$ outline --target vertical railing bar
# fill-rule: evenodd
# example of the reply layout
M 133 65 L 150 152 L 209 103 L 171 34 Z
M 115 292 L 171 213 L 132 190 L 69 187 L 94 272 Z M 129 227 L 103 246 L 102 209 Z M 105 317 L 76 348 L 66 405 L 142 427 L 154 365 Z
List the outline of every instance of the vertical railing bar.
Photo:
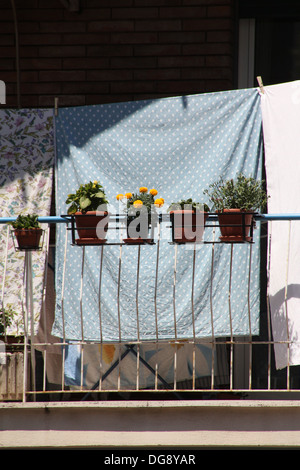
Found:
M 100 391 L 102 390 L 102 386 L 103 370 L 103 344 L 101 341 L 100 345 L 99 358 L 99 381 L 98 390 Z
M 121 377 L 121 344 L 119 341 L 118 346 L 118 373 L 117 386 L 117 390 L 120 391 Z
M 174 248 L 174 274 L 173 293 L 173 305 L 174 323 L 174 327 L 175 339 L 177 342 L 177 331 L 176 312 L 176 284 L 177 264 L 177 257 L 178 247 L 177 243 L 175 243 Z
M 80 376 L 80 386 L 82 390 L 83 388 L 83 380 L 84 362 L 84 346 L 86 346 L 82 343 L 81 342 L 80 349 L 80 363 L 81 367 Z
M 160 247 L 160 228 L 161 230 L 160 219 L 157 228 L 157 242 L 156 263 L 155 281 L 154 300 L 155 321 L 156 339 L 156 357 L 157 359 L 158 347 L 158 321 L 157 302 L 157 298 L 158 276 L 159 259 Z M 156 359 L 155 368 L 155 390 L 157 390 L 158 382 L 158 363 Z
M 23 390 L 23 402 L 27 401 L 26 400 L 26 393 L 28 385 L 28 379 L 27 381 L 28 375 L 28 313 L 27 302 L 27 298 L 25 295 L 25 303 L 26 305 L 24 309 L 24 286 L 26 285 L 27 281 L 27 270 L 26 265 L 27 261 L 25 256 L 24 258 L 23 283 L 22 286 L 23 286 L 22 291 L 22 309 L 23 313 L 24 331 L 24 355 Z
M 102 316 L 101 301 L 102 281 L 103 261 L 103 252 L 104 254 L 103 248 L 104 248 L 102 244 L 101 248 L 100 261 L 99 276 L 99 280 L 98 299 L 99 321 L 100 335 L 100 340 L 101 344 L 103 340 L 102 321 Z
M 26 297 L 28 297 L 29 302 L 28 302 L 30 313 L 30 324 L 31 346 L 31 352 L 30 357 L 31 355 L 32 380 L 33 396 L 34 402 L 36 398 L 36 383 L 35 362 L 35 358 L 34 335 L 34 310 L 33 295 L 32 272 L 32 255 L 31 251 L 26 251 L 25 254 L 27 274 L 26 293 Z
M 248 309 L 249 331 L 249 369 L 248 373 L 249 387 L 250 391 L 252 388 L 252 354 L 253 350 L 252 345 L 252 333 L 251 316 L 250 295 L 251 276 L 252 256 L 252 245 L 250 242 L 249 247 L 249 261 L 248 282 Z
M 102 320 L 102 316 L 101 301 L 102 281 L 103 261 L 104 247 L 102 244 L 101 249 L 100 261 L 99 276 L 99 280 L 98 299 L 99 319 L 100 337 L 100 341 L 99 362 L 99 392 L 102 388 L 102 369 L 103 365 L 102 361 L 103 355 L 103 341 Z
M 65 364 L 66 342 L 65 324 L 64 311 L 64 296 L 65 282 L 66 262 L 67 258 L 68 236 L 68 225 L 66 224 L 65 236 L 64 257 L 63 265 L 62 278 L 62 285 L 61 306 L 61 310 L 63 330 L 62 332 L 63 334 L 62 360 L 62 391 L 64 391 L 65 387 L 64 379 L 65 371 Z
M 194 292 L 195 274 L 195 268 L 196 250 L 196 246 L 193 246 L 193 258 L 192 277 L 192 282 L 191 297 L 192 315 L 192 321 L 193 335 L 193 339 L 195 343 L 195 321 L 194 302 Z
M 82 389 L 83 385 L 83 351 L 84 347 L 83 343 L 84 339 L 84 331 L 83 310 L 83 282 L 84 276 L 85 254 L 85 246 L 83 246 L 82 249 L 82 263 L 81 270 L 80 289 L 80 293 L 79 297 L 80 305 L 80 310 L 81 330 L 81 334 L 82 340 L 80 348 L 80 386 Z
M 232 390 L 233 386 L 233 334 L 232 325 L 231 304 L 231 291 L 232 271 L 233 250 L 233 243 L 231 243 L 230 256 L 230 273 L 229 277 L 228 304 L 229 310 L 230 330 L 230 390 Z
M 138 342 L 140 341 L 140 337 L 139 318 L 139 306 L 138 308 L 139 300 L 139 296 L 138 298 L 139 292 L 139 282 L 140 262 L 141 247 L 142 246 L 138 245 L 138 252 L 137 269 L 136 290 L 136 306 L 137 326 L 137 336 Z M 139 345 L 138 343 L 137 351 L 137 355 L 136 376 L 136 390 L 140 389 L 139 388 L 139 360 L 140 350 Z
M 194 340 L 193 345 L 193 349 L 192 353 L 193 357 L 193 369 L 192 386 L 192 390 L 195 390 L 196 382 L 196 344 Z
M 136 381 L 136 390 L 139 390 L 139 382 L 140 366 L 140 344 L 137 344 L 137 354 L 136 358 L 137 362 L 137 366 Z
M 173 296 L 173 302 L 174 324 L 175 342 L 174 353 L 173 372 L 174 382 L 173 387 L 175 391 L 176 389 L 176 375 L 177 371 L 176 367 L 177 363 L 177 354 L 176 356 L 177 348 L 177 331 L 176 310 L 176 283 L 177 265 L 178 245 L 179 244 L 175 243 L 174 258 L 174 275 Z
M 117 303 L 118 321 L 118 326 L 119 338 L 119 342 L 121 342 L 121 327 L 120 308 L 120 287 L 121 273 L 122 255 L 122 245 L 120 245 L 119 254 L 119 261 L 118 280 L 117 299 Z
M 178 389 L 177 388 L 177 359 L 178 349 L 178 345 L 176 342 L 174 349 L 174 390 Z
M 80 282 L 79 299 L 80 311 L 81 331 L 81 335 L 82 341 L 84 340 L 84 336 L 83 317 L 83 285 L 84 273 L 85 253 L 85 246 L 83 246 L 82 249 L 82 256 L 81 275 Z
M 286 268 L 285 289 L 284 297 L 285 313 L 286 324 L 287 344 L 287 388 L 289 391 L 290 387 L 290 337 L 289 333 L 288 314 L 287 296 L 288 294 L 288 273 L 289 269 L 290 249 L 291 227 L 291 220 L 289 220 L 289 225 L 288 223 L 289 228 L 288 233 L 288 244 L 287 251 Z
M 46 245 L 45 254 L 44 273 L 43 284 L 42 307 L 44 326 L 43 328 L 45 337 L 44 339 L 44 343 L 48 343 L 47 319 L 46 310 L 46 290 L 48 274 L 49 247 L 49 239 L 50 233 L 49 226 L 48 224 L 47 229 Z M 47 346 L 43 346 L 43 391 L 46 391 L 47 363 Z
M 271 249 L 272 227 L 272 221 L 270 221 L 269 224 L 268 229 L 269 233 L 268 242 L 268 250 L 267 273 L 267 318 L 268 340 L 268 379 L 267 377 L 268 385 L 268 390 L 272 389 L 271 388 L 271 351 L 272 353 L 271 346 L 271 323 L 270 300 L 270 276 L 271 254 Z
M 213 391 L 214 387 L 215 363 L 215 350 L 216 346 L 214 332 L 213 306 L 213 279 L 214 267 L 215 237 L 215 223 L 214 221 L 213 228 L 212 246 L 211 267 L 211 274 L 210 279 L 211 277 L 210 290 L 210 307 L 211 325 L 212 347 L 212 354 L 211 375 L 211 388 Z
M 121 275 L 122 255 L 122 245 L 120 245 L 119 256 L 119 262 L 118 281 L 117 302 L 118 320 L 119 340 L 119 352 L 118 373 L 118 390 L 120 390 L 120 377 L 121 369 L 120 371 L 121 365 L 121 350 L 120 352 L 122 338 L 121 329 L 120 307 L 120 285 Z
M 136 289 L 136 308 L 137 326 L 137 337 L 138 341 L 140 341 L 140 337 L 139 318 L 139 282 L 140 264 L 141 247 L 142 246 L 138 245 L 138 251 L 137 270 Z
M 196 245 L 194 245 L 193 248 L 193 260 L 192 281 L 192 290 L 191 295 L 192 313 L 193 333 L 193 339 L 192 368 L 193 369 L 192 376 L 192 381 L 193 391 L 195 387 L 195 376 L 196 372 L 195 367 L 196 369 L 195 358 L 195 327 L 194 296 L 194 291 L 195 275 L 195 271 L 196 251 Z
M 4 268 L 3 275 L 2 289 L 1 296 L 1 305 L 4 312 L 4 296 L 5 284 L 7 267 L 8 251 L 8 243 L 10 230 L 9 229 L 9 225 L 7 225 L 6 237 L 5 254 Z M 4 336 L 6 342 L 6 335 L 7 337 L 6 329 L 6 325 L 5 316 L 3 313 L 3 318 L 4 332 Z

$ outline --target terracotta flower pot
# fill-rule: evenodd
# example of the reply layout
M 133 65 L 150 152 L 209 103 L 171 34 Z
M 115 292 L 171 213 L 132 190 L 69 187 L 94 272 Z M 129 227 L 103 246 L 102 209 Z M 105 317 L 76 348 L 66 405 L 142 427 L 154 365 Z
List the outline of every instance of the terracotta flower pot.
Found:
M 222 212 L 218 213 L 218 217 L 220 228 L 221 233 L 220 240 L 223 241 L 235 242 L 250 241 L 253 239 L 249 234 L 253 219 L 253 214 L 239 209 L 226 209 Z
M 42 234 L 43 230 L 40 228 L 31 228 L 29 229 L 15 229 L 15 231 L 14 231 L 18 246 L 20 250 L 24 250 L 29 249 L 27 250 L 38 249 L 39 247 L 40 241 Z
M 87 211 L 86 213 L 78 212 L 75 213 L 75 220 L 77 232 L 79 237 L 78 241 L 81 243 L 93 243 L 97 242 L 99 243 L 104 242 L 107 234 L 109 219 L 109 213 L 104 211 Z
M 133 216 L 127 216 L 127 238 L 123 239 L 124 242 L 129 244 L 129 243 L 133 244 L 138 243 L 152 243 L 153 241 L 149 236 L 150 226 L 148 216 L 144 217 L 139 217 L 137 218 Z
M 200 241 L 202 240 L 208 213 L 204 212 L 195 212 L 192 210 L 176 210 L 170 211 L 172 226 L 172 241 L 179 243 L 183 243 Z

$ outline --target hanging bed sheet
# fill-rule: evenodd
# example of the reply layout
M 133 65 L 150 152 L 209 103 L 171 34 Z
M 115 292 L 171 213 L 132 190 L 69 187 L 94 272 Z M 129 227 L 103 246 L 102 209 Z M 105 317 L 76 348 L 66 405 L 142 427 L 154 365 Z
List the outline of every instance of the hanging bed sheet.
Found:
M 270 197 L 268 208 L 270 214 L 299 214 L 300 201 L 299 192 L 300 169 L 299 160 L 300 136 L 299 132 L 300 112 L 300 80 L 276 85 L 265 86 L 261 98 L 263 130 L 264 134 L 265 156 L 268 191 Z M 269 299 L 272 323 L 272 333 L 275 343 L 274 348 L 276 365 L 277 369 L 300 364 L 300 347 L 299 343 L 300 329 L 299 309 L 300 305 L 300 253 L 299 249 L 300 221 L 274 220 L 269 225 L 270 238 L 269 251 Z
M 52 188 L 54 156 L 53 119 L 53 110 L 41 109 L 6 109 L 0 111 L 0 194 L 1 202 L 0 217 L 5 218 L 16 217 L 20 214 L 34 213 L 40 216 L 48 216 L 50 212 Z M 24 252 L 16 251 L 13 237 L 6 224 L 0 224 L 0 279 L 2 296 L 1 305 L 3 310 L 13 314 L 12 324 L 7 328 L 6 333 L 12 335 L 24 335 L 23 308 L 25 300 L 24 281 Z M 40 314 L 43 301 L 46 243 L 44 243 L 41 251 L 32 252 L 33 276 L 33 309 L 34 323 L 32 331 L 37 332 Z M 43 224 L 41 228 L 46 229 L 47 225 Z
M 163 227 L 160 245 L 158 258 L 157 246 L 145 246 L 140 250 L 138 297 L 139 320 L 137 326 L 137 273 L 138 251 L 137 246 L 123 246 L 120 272 L 120 246 L 112 245 L 86 248 L 71 245 L 71 233 L 67 233 L 69 240 L 65 246 L 65 226 L 57 226 L 56 277 L 57 300 L 53 335 L 75 341 L 79 340 L 111 342 L 149 341 L 219 336 L 257 334 L 259 330 L 259 233 L 255 230 L 255 245 L 234 245 L 232 254 L 230 245 L 215 244 L 213 255 L 214 261 L 212 273 L 212 245 L 202 245 L 195 251 L 179 245 L 176 257 L 176 322 L 174 322 L 174 271 L 175 247 L 170 242 L 170 229 Z M 204 202 L 203 190 L 221 175 L 226 178 L 235 176 L 239 172 L 261 178 L 262 150 L 260 99 L 256 89 L 249 89 L 161 99 L 71 108 L 61 108 L 56 119 L 57 156 L 56 161 L 56 214 L 66 214 L 67 208 L 65 201 L 68 194 L 74 192 L 81 183 L 97 180 L 104 186 L 110 205 L 110 213 L 119 213 L 116 195 L 127 191 L 136 192 L 140 186 L 157 189 L 159 195 L 165 199 L 164 212 L 170 203 L 191 197 L 196 201 Z M 192 268 L 195 255 L 194 298 L 191 305 Z M 98 290 L 101 263 L 101 298 Z M 228 297 L 229 278 L 231 291 L 229 306 Z M 99 323 L 99 303 L 101 311 L 101 330 Z M 108 240 L 116 235 L 109 231 Z M 194 324 L 191 313 L 194 309 Z

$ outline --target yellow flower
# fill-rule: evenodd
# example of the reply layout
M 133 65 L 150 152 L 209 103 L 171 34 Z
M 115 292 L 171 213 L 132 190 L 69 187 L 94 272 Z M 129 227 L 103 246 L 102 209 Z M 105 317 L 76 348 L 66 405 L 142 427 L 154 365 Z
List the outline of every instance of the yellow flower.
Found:
M 154 203 L 156 206 L 161 207 L 163 206 L 164 202 L 165 201 L 161 198 L 159 198 L 155 200 Z
M 132 193 L 128 192 L 129 193 L 125 193 L 125 197 L 128 199 L 130 199 L 132 197 Z
M 141 193 L 145 193 L 149 190 L 148 189 L 147 187 L 140 187 L 140 189 L 139 189 Z
M 116 197 L 117 200 L 120 200 L 124 198 L 124 195 L 122 194 L 118 194 Z
M 96 180 L 92 183 L 95 185 L 99 184 L 98 183 L 98 181 Z
M 158 191 L 155 189 L 151 189 L 150 192 L 150 194 L 154 196 L 158 194 Z
M 140 207 L 144 204 L 143 203 L 141 200 L 136 200 L 136 202 L 135 200 L 133 204 L 134 206 L 135 207 Z

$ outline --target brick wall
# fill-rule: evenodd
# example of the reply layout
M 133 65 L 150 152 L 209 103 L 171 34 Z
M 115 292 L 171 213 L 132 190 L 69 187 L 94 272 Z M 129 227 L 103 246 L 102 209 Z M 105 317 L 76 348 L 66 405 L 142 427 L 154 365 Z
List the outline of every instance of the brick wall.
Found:
M 20 104 L 18 98 L 15 31 L 11 0 L 2 0 L 0 4 L 0 79 L 6 83 L 6 106 L 53 106 L 55 97 L 59 97 L 59 105 L 68 106 L 143 99 L 232 89 L 234 85 L 234 47 L 235 43 L 234 0 L 79 0 L 80 11 L 70 11 L 63 0 L 15 0 L 18 21 L 19 43 Z

